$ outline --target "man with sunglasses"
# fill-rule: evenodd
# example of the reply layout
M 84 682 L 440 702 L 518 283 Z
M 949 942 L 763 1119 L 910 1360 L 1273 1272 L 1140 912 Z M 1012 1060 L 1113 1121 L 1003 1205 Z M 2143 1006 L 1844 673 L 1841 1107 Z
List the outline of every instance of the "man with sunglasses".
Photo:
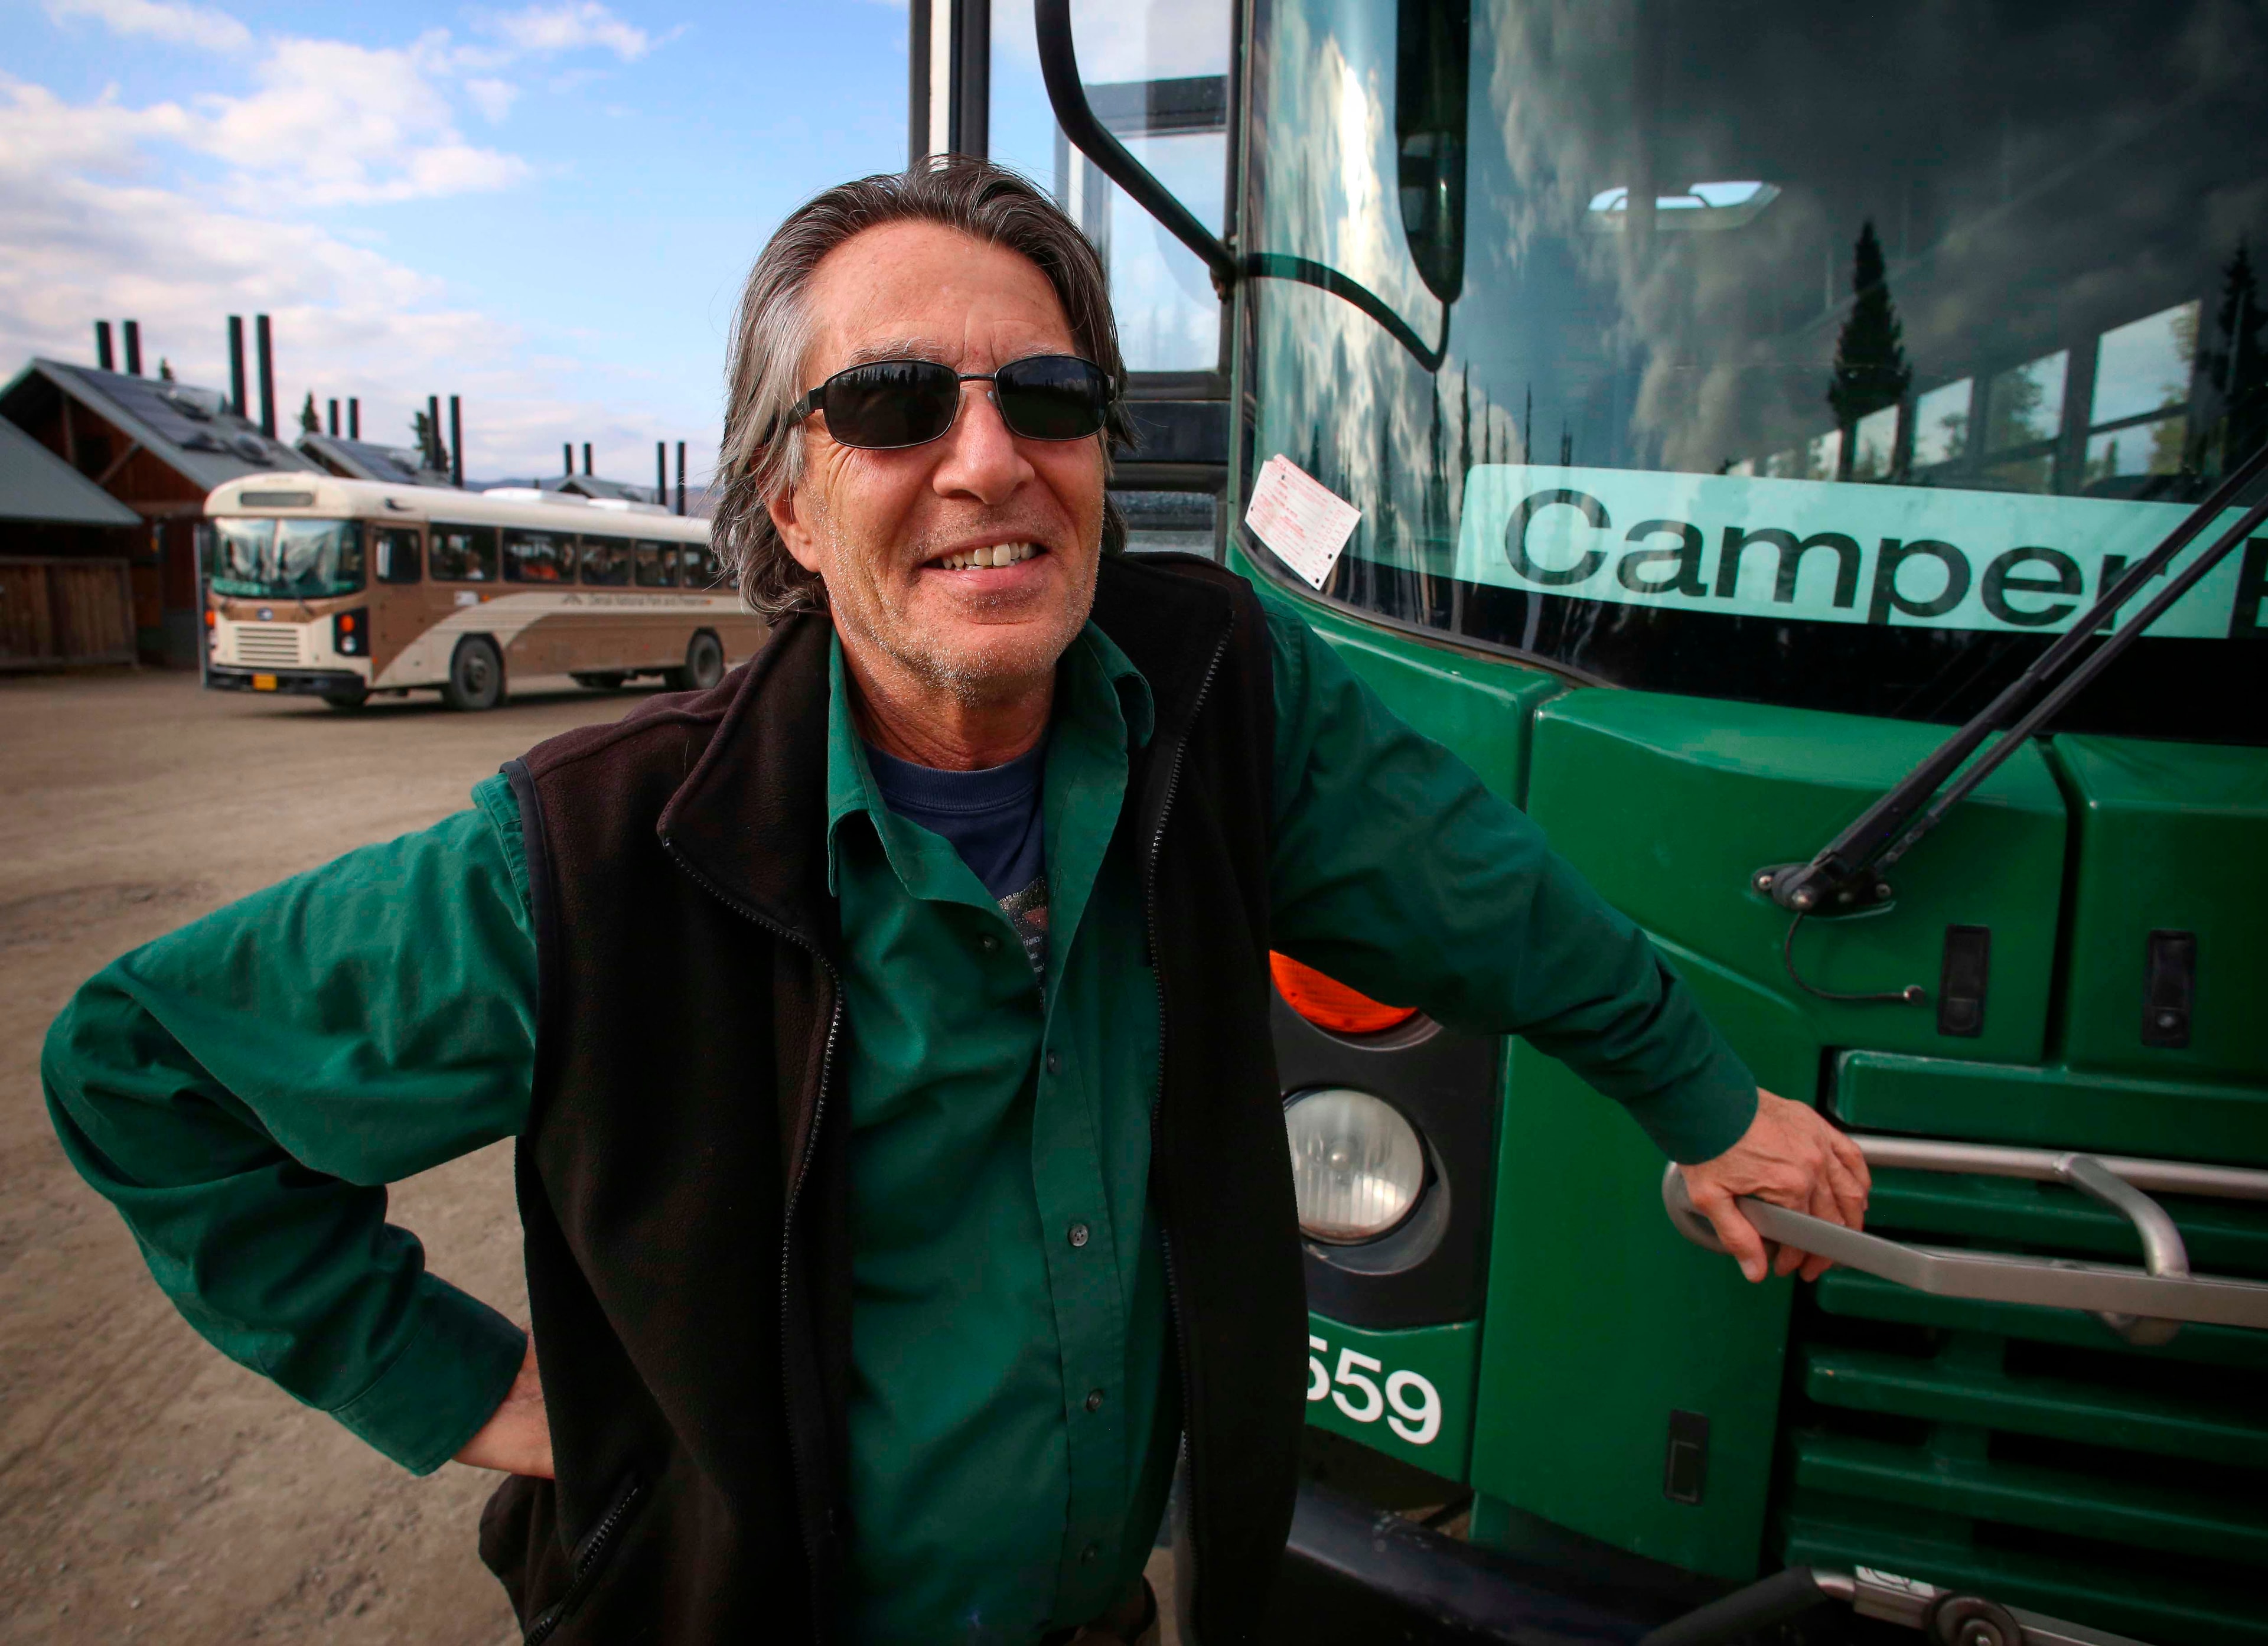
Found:
M 211 1341 L 418 1471 L 453 1457 L 506 1471 L 481 1534 L 532 1641 L 1134 1641 L 1156 1628 L 1142 1572 L 1179 1458 L 1187 1475 L 1175 1586 L 1190 1639 L 1249 1639 L 1288 1525 L 1305 1401 L 1302 1275 L 1267 1023 L 1270 947 L 1451 1023 L 1529 1036 L 1616 1099 L 1675 1159 L 1753 1279 L 1766 1254 L 1730 1197 L 1752 1192 L 1856 1224 L 1867 1194 L 1864 1162 L 1807 1108 L 1763 1094 L 1648 946 L 1462 765 L 1401 725 L 1297 620 L 1207 561 L 1127 556 L 1106 489 L 1121 370 L 1101 264 L 1055 205 L 1010 173 L 961 160 L 830 189 L 788 219 L 755 264 L 737 322 L 715 539 L 773 636 L 725 682 L 545 743 L 475 790 L 473 811 L 264 893 L 115 963 L 86 986 L 51 1032 L 43 1074 L 73 1161 L 126 1214 L 168 1291 Z M 430 1275 L 369 1187 L 514 1135 L 534 1336 Z

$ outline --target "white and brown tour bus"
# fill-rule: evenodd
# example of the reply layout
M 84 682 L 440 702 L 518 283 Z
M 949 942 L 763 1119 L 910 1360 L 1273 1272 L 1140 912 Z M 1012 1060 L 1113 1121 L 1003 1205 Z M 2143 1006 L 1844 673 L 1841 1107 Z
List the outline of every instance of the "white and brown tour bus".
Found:
M 495 707 L 512 676 L 569 674 L 584 686 L 610 689 L 637 676 L 659 676 L 677 687 L 707 687 L 757 647 L 765 633 L 710 549 L 707 522 L 652 506 L 512 488 L 482 494 L 291 473 L 247 475 L 218 488 L 208 497 L 204 563 L 207 687 L 318 695 L 336 708 L 357 708 L 372 694 L 436 687 L 454 709 Z

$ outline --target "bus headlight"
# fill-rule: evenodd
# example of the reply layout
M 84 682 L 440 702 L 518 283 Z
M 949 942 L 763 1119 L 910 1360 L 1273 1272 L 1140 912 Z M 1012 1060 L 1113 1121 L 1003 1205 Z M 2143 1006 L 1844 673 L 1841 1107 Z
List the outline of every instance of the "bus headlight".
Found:
M 1403 1222 L 1415 1207 L 1425 1183 L 1425 1153 L 1417 1132 L 1395 1108 L 1376 1097 L 1348 1088 L 1324 1088 L 1302 1094 L 1286 1106 L 1285 1117 L 1300 1224 L 1309 1238 L 1344 1245 L 1381 1237 Z

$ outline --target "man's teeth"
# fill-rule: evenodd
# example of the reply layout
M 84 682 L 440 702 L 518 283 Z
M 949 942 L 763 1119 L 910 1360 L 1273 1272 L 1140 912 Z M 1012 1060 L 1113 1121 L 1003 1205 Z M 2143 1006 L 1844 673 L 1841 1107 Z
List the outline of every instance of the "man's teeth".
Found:
M 983 547 L 943 556 L 939 563 L 947 570 L 1008 566 L 1029 558 L 1042 551 L 1035 545 L 1024 542 Z

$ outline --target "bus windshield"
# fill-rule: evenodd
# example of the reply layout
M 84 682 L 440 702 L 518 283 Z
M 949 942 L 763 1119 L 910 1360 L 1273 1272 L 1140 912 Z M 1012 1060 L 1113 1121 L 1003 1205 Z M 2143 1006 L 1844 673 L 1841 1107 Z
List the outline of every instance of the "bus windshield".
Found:
M 364 586 L 363 539 L 355 521 L 294 518 L 217 518 L 211 520 L 210 585 L 215 592 L 230 597 L 285 599 L 322 599 L 355 593 Z
M 1916 719 L 1955 721 L 1977 711 L 2268 432 L 2268 129 L 2255 103 L 2268 60 L 2268 13 L 2212 4 L 1838 7 L 1756 0 L 1256 0 L 1244 246 L 1325 265 L 1365 289 L 1400 325 L 1311 283 L 1250 280 L 1236 345 L 1250 412 L 1237 459 L 1248 489 L 1270 458 L 1284 455 L 1362 511 L 1322 595 L 1396 621 L 1535 658 L 1582 680 Z M 2268 695 L 2259 692 L 2268 535 L 2233 552 L 2062 715 L 2061 727 L 2227 741 L 2268 742 Z M 1248 536 L 1257 562 L 1292 576 Z

